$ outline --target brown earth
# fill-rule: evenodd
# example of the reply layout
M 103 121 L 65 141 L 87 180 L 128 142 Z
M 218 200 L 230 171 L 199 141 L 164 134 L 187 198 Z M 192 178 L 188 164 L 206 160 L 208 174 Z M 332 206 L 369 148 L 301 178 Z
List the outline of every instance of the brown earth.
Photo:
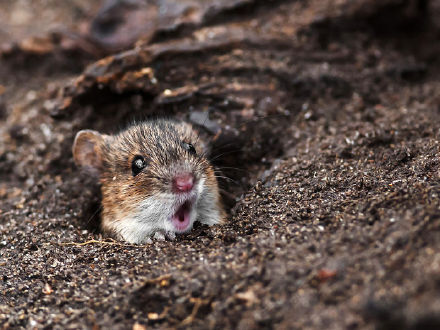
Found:
M 109 1 L 104 5 L 80 1 L 0 1 L 0 327 L 5 328 L 170 328 L 385 329 L 440 329 L 440 142 L 440 2 L 436 0 L 272 0 L 203 0 Z M 70 150 L 75 132 L 85 127 L 113 133 L 134 119 L 167 115 L 192 121 L 214 144 L 213 162 L 231 179 L 221 183 L 229 215 L 226 225 L 211 227 L 200 226 L 173 241 L 157 242 L 143 247 L 103 239 L 97 230 L 99 203 L 98 187 L 74 166 Z

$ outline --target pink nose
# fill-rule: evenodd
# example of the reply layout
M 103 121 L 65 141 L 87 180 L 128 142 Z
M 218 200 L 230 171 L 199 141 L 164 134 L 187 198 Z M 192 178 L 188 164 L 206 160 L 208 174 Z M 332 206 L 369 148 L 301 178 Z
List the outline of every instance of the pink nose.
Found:
M 175 191 L 180 192 L 186 192 L 190 191 L 193 187 L 194 183 L 194 177 L 193 175 L 189 173 L 184 173 L 186 174 L 181 174 L 176 176 L 173 181 L 173 187 Z

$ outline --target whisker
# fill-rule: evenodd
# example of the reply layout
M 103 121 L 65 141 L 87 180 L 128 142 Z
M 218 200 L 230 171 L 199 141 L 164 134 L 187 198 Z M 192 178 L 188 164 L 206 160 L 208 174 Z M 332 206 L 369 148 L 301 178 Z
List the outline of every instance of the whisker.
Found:
M 224 179 L 235 184 L 239 186 L 241 185 L 240 183 L 228 177 L 222 176 L 218 176 L 216 175 L 213 177 L 217 178 Z
M 102 209 L 101 201 L 99 206 L 96 210 L 89 218 L 86 223 L 86 225 L 89 225 L 95 217 Z
M 216 167 L 215 171 L 228 170 L 235 170 L 247 173 L 248 171 L 244 169 L 240 168 L 234 167 L 220 166 L 222 167 Z
M 227 152 L 217 155 L 214 157 L 210 159 L 209 159 L 212 163 L 214 160 L 218 160 L 217 159 L 226 155 L 227 155 L 231 154 L 236 153 L 240 150 L 234 151 L 236 150 Z

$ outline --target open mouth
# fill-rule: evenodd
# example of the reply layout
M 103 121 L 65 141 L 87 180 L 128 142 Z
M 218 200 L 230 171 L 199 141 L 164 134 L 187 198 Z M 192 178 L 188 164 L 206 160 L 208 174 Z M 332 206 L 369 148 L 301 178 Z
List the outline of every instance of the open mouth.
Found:
M 192 205 L 189 201 L 187 201 L 180 206 L 176 212 L 172 217 L 171 220 L 174 226 L 178 232 L 182 232 L 188 229 L 190 224 L 190 213 Z

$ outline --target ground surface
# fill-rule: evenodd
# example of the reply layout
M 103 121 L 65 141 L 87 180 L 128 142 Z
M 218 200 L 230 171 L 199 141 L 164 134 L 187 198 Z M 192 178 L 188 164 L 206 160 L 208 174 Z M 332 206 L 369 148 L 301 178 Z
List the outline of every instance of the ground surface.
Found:
M 202 328 L 355 329 L 440 329 L 440 121 L 440 1 L 370 0 L 347 0 L 261 1 L 255 0 L 195 1 L 155 0 L 145 4 L 110 1 L 107 7 L 85 1 L 0 1 L 0 327 L 5 328 L 157 328 L 180 327 Z M 96 228 L 99 217 L 94 215 L 99 203 L 98 187 L 74 167 L 70 150 L 75 132 L 85 127 L 113 133 L 131 119 L 160 115 L 184 118 L 198 124 L 215 146 L 214 162 L 234 181 L 221 182 L 229 215 L 226 224 L 210 228 L 201 226 L 174 241 L 156 242 L 147 246 L 134 246 L 103 240 Z

